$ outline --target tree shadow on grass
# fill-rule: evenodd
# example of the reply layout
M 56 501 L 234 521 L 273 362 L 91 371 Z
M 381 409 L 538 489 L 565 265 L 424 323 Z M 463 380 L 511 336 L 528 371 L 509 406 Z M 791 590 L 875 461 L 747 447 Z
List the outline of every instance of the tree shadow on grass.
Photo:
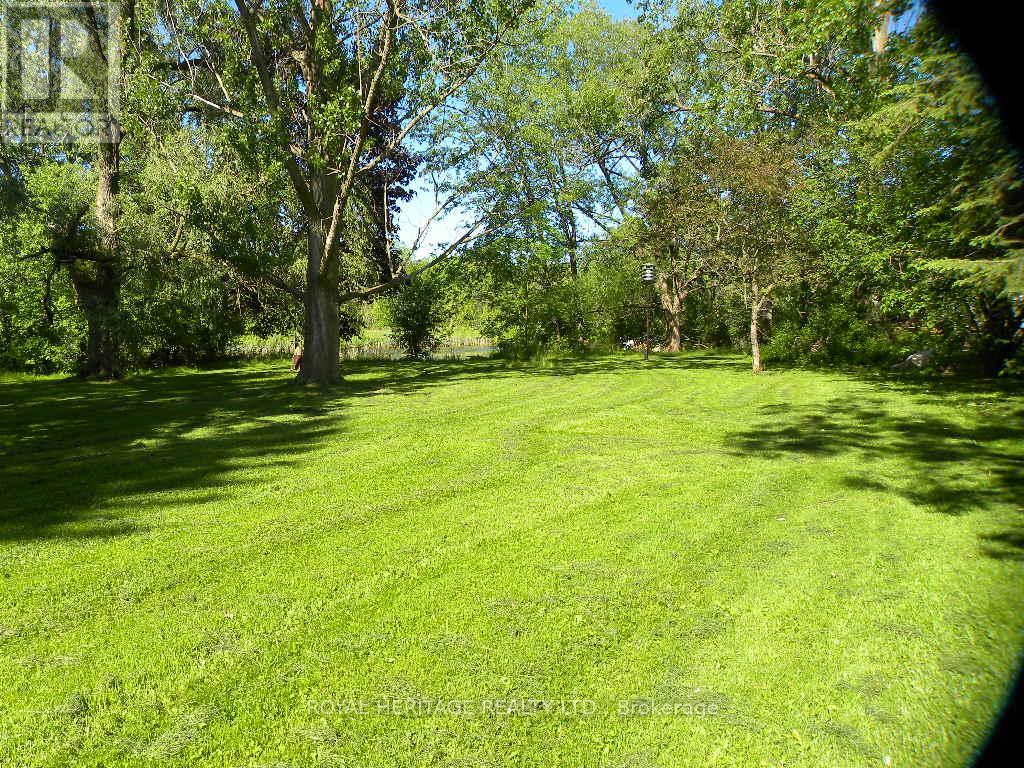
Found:
M 1011 406 L 989 414 L 972 411 L 960 423 L 921 409 L 908 413 L 894 413 L 880 396 L 854 401 L 836 399 L 809 406 L 769 405 L 761 409 L 764 418 L 758 424 L 729 436 L 727 445 L 735 455 L 777 459 L 788 456 L 827 457 L 851 453 L 862 460 L 863 473 L 846 476 L 841 482 L 850 489 L 893 492 L 923 508 L 952 516 L 1010 506 L 1020 510 L 1020 494 L 1024 486 L 1024 408 Z M 945 384 L 886 381 L 880 388 L 907 394 L 923 405 L 947 402 L 948 395 L 960 395 L 956 403 L 968 409 L 974 396 L 992 399 L 994 388 L 978 383 Z M 981 552 L 1001 559 L 1024 558 L 1024 530 L 1015 524 L 1012 529 L 985 536 Z M 910 470 L 905 476 L 893 478 L 872 474 L 872 463 L 894 457 L 902 458 Z
M 516 375 L 571 377 L 593 374 L 609 374 L 628 373 L 646 370 L 692 370 L 749 371 L 749 364 L 741 356 L 717 354 L 653 354 L 646 362 L 639 353 L 557 358 L 541 361 L 519 361 L 496 357 L 479 357 L 447 361 L 347 361 L 343 364 L 348 374 L 371 373 L 379 377 L 383 368 L 387 366 L 386 384 L 395 391 L 413 391 L 436 381 L 440 383 L 451 379 L 494 378 Z
M 296 461 L 329 429 L 337 428 L 340 394 L 306 389 L 291 384 L 280 372 L 261 370 L 228 370 L 200 372 L 165 372 L 107 384 L 69 380 L 40 380 L 0 384 L 0 540 L 23 540 L 56 536 L 69 539 L 117 536 L 138 531 L 137 523 L 104 503 L 116 498 L 144 495 L 147 509 L 161 504 L 160 493 L 187 490 L 193 502 L 217 499 L 222 475 L 241 465 L 287 465 Z
M 202 371 L 164 371 L 110 383 L 46 379 L 26 379 L 0 383 L 0 542 L 55 537 L 71 540 L 115 537 L 139 531 L 140 523 L 132 517 L 132 507 L 157 508 L 164 504 L 212 502 L 232 492 L 224 487 L 225 475 L 238 467 L 267 467 L 267 482 L 279 477 L 281 468 L 294 465 L 328 433 L 343 429 L 344 412 L 361 398 L 387 394 L 409 394 L 456 380 L 528 375 L 570 376 L 626 372 L 640 368 L 699 369 L 740 365 L 736 358 L 665 356 L 644 363 L 637 355 L 559 361 L 556 367 L 546 368 L 489 358 L 414 363 L 397 361 L 345 361 L 345 380 L 338 386 L 323 389 L 299 386 L 291 380 L 285 365 Z M 130 509 L 111 502 L 131 498 Z
M 1024 561 L 1024 526 L 1019 525 L 1008 530 L 997 533 L 983 535 L 981 549 L 982 553 L 994 559 L 1005 560 Z

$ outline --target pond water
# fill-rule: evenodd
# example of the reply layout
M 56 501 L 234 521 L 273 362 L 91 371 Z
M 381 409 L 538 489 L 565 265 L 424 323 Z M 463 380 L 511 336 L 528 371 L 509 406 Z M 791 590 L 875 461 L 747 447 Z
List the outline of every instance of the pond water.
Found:
M 404 350 L 391 344 L 369 344 L 342 347 L 342 359 L 369 359 L 398 360 L 405 357 Z M 473 357 L 489 356 L 497 351 L 497 347 L 489 342 L 479 344 L 449 344 L 440 346 L 432 353 L 431 358 L 435 360 L 458 359 Z

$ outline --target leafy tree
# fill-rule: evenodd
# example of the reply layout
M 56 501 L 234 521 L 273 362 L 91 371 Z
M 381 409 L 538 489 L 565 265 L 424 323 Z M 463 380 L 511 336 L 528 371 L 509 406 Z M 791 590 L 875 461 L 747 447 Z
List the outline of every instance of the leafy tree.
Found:
M 384 317 L 391 329 L 392 337 L 405 351 L 410 359 L 427 359 L 441 342 L 451 315 L 451 305 L 441 273 L 432 270 L 413 273 L 394 294 L 384 299 Z
M 994 374 L 1020 350 L 1024 307 L 1019 300 L 1024 288 L 1024 194 L 1021 155 L 1007 142 L 993 104 L 968 59 L 926 13 L 910 35 L 898 41 L 887 78 L 872 114 L 851 125 L 852 153 L 866 168 L 864 178 L 881 203 L 871 211 L 873 220 L 886 223 L 891 242 L 901 252 L 897 259 L 911 269 L 918 284 L 911 293 L 927 292 L 923 314 L 946 314 L 946 318 L 935 318 L 949 336 L 977 355 L 985 373 Z
M 368 175 L 401 149 L 404 140 L 458 91 L 510 32 L 525 4 L 500 2 L 444 3 L 386 0 L 370 2 L 254 3 L 249 0 L 188 0 L 175 4 L 168 18 L 179 54 L 177 67 L 185 75 L 175 83 L 191 98 L 232 121 L 232 128 L 242 146 L 262 144 L 273 148 L 292 185 L 306 239 L 307 258 L 304 293 L 304 361 L 301 375 L 306 381 L 331 382 L 339 377 L 339 304 L 345 252 L 352 253 L 352 218 L 361 190 L 373 185 Z M 384 103 L 392 110 L 391 130 L 374 132 L 374 123 Z
M 97 113 L 97 135 L 70 147 L 62 144 L 39 144 L 36 151 L 5 152 L 4 175 L 8 181 L 18 179 L 32 190 L 14 212 L 23 225 L 35 230 L 34 249 L 19 252 L 17 259 L 44 259 L 44 298 L 46 317 L 52 321 L 52 308 L 48 300 L 53 279 L 58 271 L 65 271 L 74 287 L 78 305 L 87 322 L 87 334 L 80 366 L 82 375 L 111 378 L 121 374 L 121 287 L 125 262 L 118 231 L 122 130 L 117 116 Z M 61 9 L 61 13 L 84 29 L 85 46 L 73 62 L 60 62 L 63 67 L 73 67 L 75 76 L 93 93 L 106 93 L 108 72 L 121 73 L 131 68 L 123 56 L 123 47 L 112 43 L 111 36 L 117 33 L 99 2 L 87 2 L 75 7 Z M 131 3 L 127 4 L 127 17 L 133 18 Z M 25 181 L 41 167 L 33 182 Z M 120 77 L 113 87 L 122 89 Z

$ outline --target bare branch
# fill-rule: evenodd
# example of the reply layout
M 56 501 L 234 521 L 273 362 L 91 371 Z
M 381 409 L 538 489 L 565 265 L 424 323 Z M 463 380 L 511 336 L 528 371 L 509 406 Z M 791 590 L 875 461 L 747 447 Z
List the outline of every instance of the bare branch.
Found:
M 339 301 L 346 301 L 356 299 L 365 300 L 410 281 L 413 276 L 429 269 L 445 260 L 455 253 L 458 248 L 481 237 L 490 232 L 491 228 L 480 229 L 484 220 L 480 220 L 469 229 L 459 238 L 448 246 L 439 254 L 421 266 L 416 272 L 411 274 L 407 273 L 399 275 L 389 280 L 367 289 L 347 292 L 339 295 Z

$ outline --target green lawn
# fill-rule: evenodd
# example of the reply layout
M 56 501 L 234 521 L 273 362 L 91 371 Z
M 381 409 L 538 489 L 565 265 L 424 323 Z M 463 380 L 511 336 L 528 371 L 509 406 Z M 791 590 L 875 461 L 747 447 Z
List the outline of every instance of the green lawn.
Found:
M 0 384 L 0 766 L 382 766 L 941 766 L 963 764 L 987 733 L 1024 642 L 1022 471 L 1024 467 L 1024 395 L 1002 388 L 793 370 L 753 377 L 742 357 L 609 357 L 531 369 L 488 360 L 424 364 L 350 363 L 342 387 L 322 392 L 291 385 L 286 364 L 142 375 L 114 385 L 10 376 Z

